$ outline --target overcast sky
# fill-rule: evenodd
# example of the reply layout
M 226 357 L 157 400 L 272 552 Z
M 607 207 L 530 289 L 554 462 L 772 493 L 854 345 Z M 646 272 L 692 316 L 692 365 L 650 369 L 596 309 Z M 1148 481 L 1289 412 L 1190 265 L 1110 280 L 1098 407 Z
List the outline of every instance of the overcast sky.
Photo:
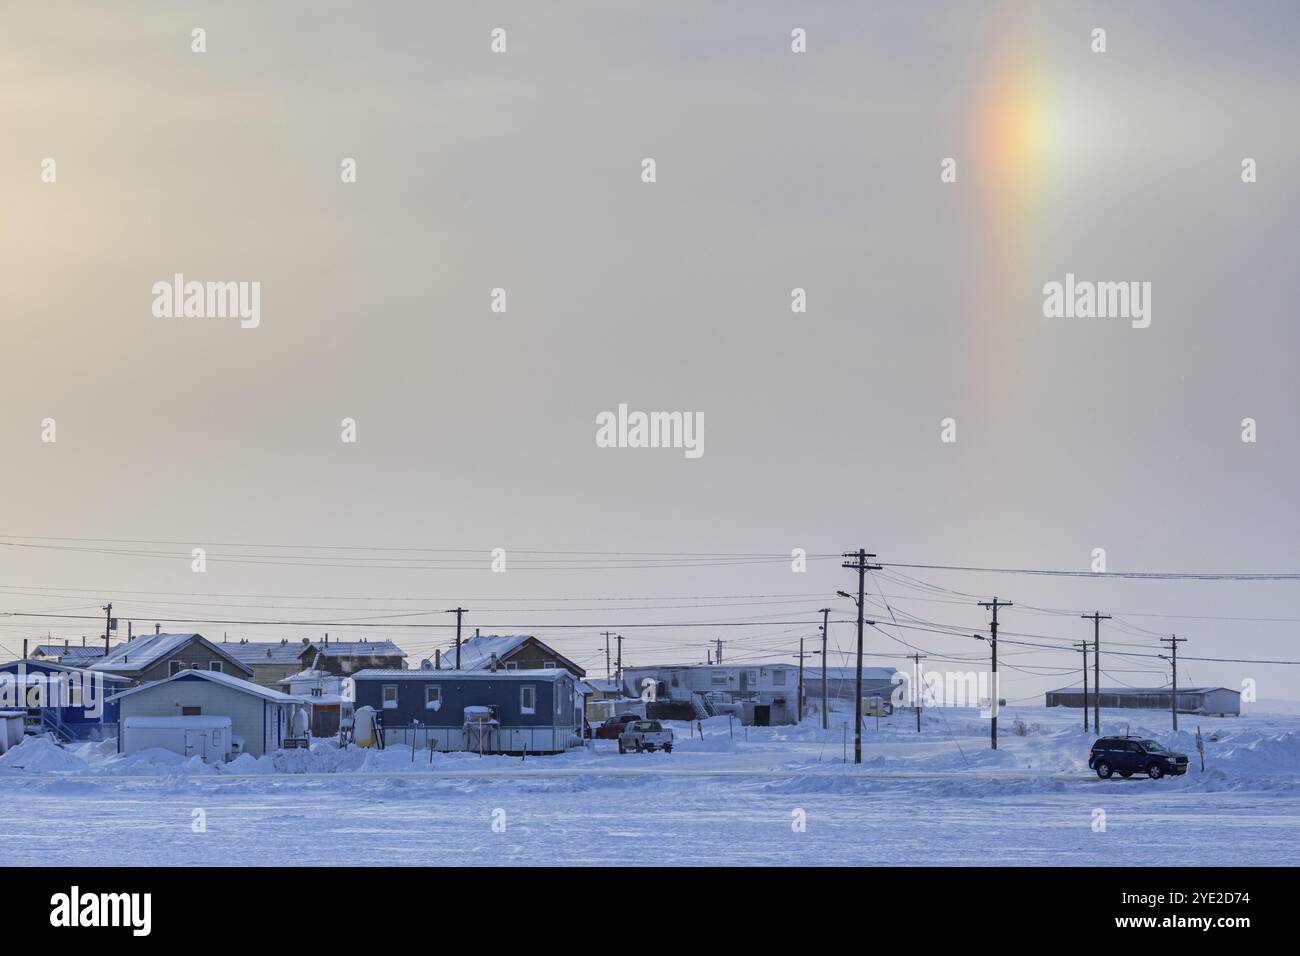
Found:
M 1296 247 L 1300 109 L 1294 4 L 563 3 L 313 3 L 8 3 L 0 14 L 0 468 L 0 609 L 92 614 L 107 600 L 139 629 L 198 630 L 213 638 L 394 637 L 417 659 L 448 639 L 446 630 L 169 623 L 169 619 L 366 621 L 463 604 L 468 627 L 535 633 L 602 675 L 604 629 L 623 633 L 625 663 L 701 660 L 715 637 L 733 660 L 789 660 L 811 624 L 647 629 L 633 623 L 813 620 L 855 582 L 838 560 L 707 563 L 588 556 L 560 569 L 527 552 L 820 555 L 866 546 L 883 562 L 1087 570 L 1100 547 L 1111 571 L 1298 571 L 1300 451 Z M 1041 608 L 1114 612 L 1102 634 L 1150 654 L 1158 633 L 1178 632 L 1184 656 L 1299 659 L 1300 583 L 1126 581 L 908 570 L 944 593 L 880 579 L 895 613 L 977 631 L 988 619 L 969 594 L 1018 602 L 1000 616 L 1006 632 L 1082 639 L 1091 623 Z M 1044 318 L 1042 286 L 1070 274 L 1093 281 L 1151 282 L 1151 321 Z M 261 322 L 154 317 L 152 286 L 178 273 L 190 280 L 260 282 Z M 620 406 L 703 414 L 705 450 L 597 448 L 595 417 Z M 1264 698 L 1297 698 L 1297 668 L 1189 661 L 1179 681 L 1235 687 L 1252 677 Z M 1002 686 L 1012 700 L 1075 681 L 1077 654 L 1020 647 Z M 971 639 L 892 629 L 868 632 L 868 653 L 983 654 Z M 0 623 L 0 644 L 16 655 L 22 640 L 97 633 L 94 620 L 21 618 Z M 1163 661 L 1112 658 L 1104 683 L 1161 684 Z M 466 549 L 459 554 L 320 550 L 312 547 Z M 832 650 L 850 648 L 852 627 L 832 625 Z M 191 572 L 191 547 L 209 549 L 207 573 Z M 507 572 L 489 570 L 491 549 L 507 549 Z M 792 29 L 807 30 L 807 53 L 790 51 Z M 207 53 L 190 52 L 193 28 L 206 29 Z M 357 160 L 357 182 L 340 182 L 343 158 Z M 507 52 L 489 51 L 494 27 L 506 29 Z M 793 288 L 807 290 L 807 313 L 791 312 Z M 488 308 L 496 287 L 508 290 L 504 315 Z M 357 420 L 357 442 L 341 441 L 341 419 Z M 1242 183 L 1244 157 L 1257 160 L 1258 182 Z M 956 419 L 956 443 L 940 441 L 942 419 Z M 657 182 L 641 181 L 643 158 L 656 159 Z M 1243 418 L 1257 421 L 1257 442 L 1241 441 Z M 447 623 L 440 614 L 384 621 Z M 958 181 L 939 181 L 949 156 Z

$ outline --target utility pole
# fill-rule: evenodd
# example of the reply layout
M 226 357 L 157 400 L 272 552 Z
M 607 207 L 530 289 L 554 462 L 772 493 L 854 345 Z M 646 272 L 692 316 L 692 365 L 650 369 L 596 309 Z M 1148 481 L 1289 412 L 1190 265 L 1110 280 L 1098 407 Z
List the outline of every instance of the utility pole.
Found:
M 916 724 L 917 734 L 921 733 L 921 704 L 920 681 L 920 660 L 927 658 L 927 655 L 916 653 L 909 656 L 914 662 L 914 670 L 912 691 L 916 718 Z
M 865 576 L 868 570 L 880 570 L 882 565 L 872 564 L 867 559 L 877 557 L 860 549 L 856 552 L 843 553 L 843 557 L 853 559 L 843 563 L 842 567 L 857 571 L 859 580 L 857 603 L 857 644 L 855 706 L 855 764 L 861 764 L 862 698 L 863 641 L 863 632 L 864 622 L 863 609 L 865 594 Z
M 607 677 L 607 680 L 611 679 L 610 648 L 610 638 L 614 632 L 607 631 L 602 633 L 602 635 L 605 639 L 605 650 Z
M 457 617 L 456 630 L 455 655 L 455 668 L 458 672 L 461 668 L 461 636 L 462 620 L 463 614 L 469 610 L 458 606 L 457 608 L 448 610 L 444 613 L 455 613 Z
M 797 711 L 798 721 L 801 725 L 803 718 L 804 695 L 804 638 L 800 638 Z
M 1083 657 L 1083 728 L 1086 732 L 1089 728 L 1088 713 L 1088 673 L 1087 654 L 1088 642 L 1082 641 L 1074 645 L 1081 650 Z
M 107 654 L 110 643 L 111 617 L 112 609 L 112 603 L 110 602 L 101 609 L 105 611 L 106 616 L 105 631 L 105 649 Z
M 718 664 L 722 663 L 722 644 L 724 643 L 722 639 L 715 639 L 716 651 L 714 662 Z
M 991 609 L 992 613 L 992 619 L 990 628 L 991 638 L 992 670 L 992 679 L 990 707 L 991 715 L 991 749 L 997 750 L 997 716 L 999 708 L 1000 692 L 997 674 L 997 634 L 998 622 L 997 615 L 999 607 L 1006 607 L 1013 606 L 1011 602 L 1002 602 L 995 596 L 991 602 L 977 602 L 983 607 Z
M 1161 643 L 1169 643 L 1171 650 L 1172 679 L 1171 702 L 1172 728 L 1176 732 L 1178 728 L 1177 713 L 1177 644 L 1186 642 L 1186 638 L 1179 638 L 1174 635 L 1160 638 Z
M 828 730 L 829 726 L 827 670 L 827 645 L 829 608 L 822 608 L 823 618 L 823 623 L 821 627 L 822 639 L 822 692 L 821 697 L 822 719 L 822 730 Z
M 1094 623 L 1094 706 L 1093 717 L 1094 731 L 1100 735 L 1099 716 L 1100 684 L 1099 657 L 1099 622 L 1103 619 L 1110 619 L 1112 615 L 1102 615 L 1097 610 L 1091 615 L 1080 615 L 1084 619 L 1092 619 Z
M 623 635 L 616 635 L 617 647 L 616 672 L 616 678 L 619 684 L 621 691 L 623 678 L 622 673 L 622 651 Z

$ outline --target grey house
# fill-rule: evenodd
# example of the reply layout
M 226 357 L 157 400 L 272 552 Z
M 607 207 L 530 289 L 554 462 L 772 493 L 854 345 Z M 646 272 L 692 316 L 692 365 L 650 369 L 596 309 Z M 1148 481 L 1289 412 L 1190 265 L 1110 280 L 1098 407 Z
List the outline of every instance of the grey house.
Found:
M 382 726 L 385 743 L 398 742 L 445 751 L 465 750 L 514 754 L 559 753 L 580 742 L 583 710 L 577 679 L 563 667 L 541 670 L 466 671 L 425 669 L 413 670 L 366 670 L 353 675 L 356 707 L 372 706 Z
M 406 653 L 390 640 L 377 641 L 331 642 L 327 637 L 323 642 L 309 644 L 299 650 L 298 654 L 300 665 L 296 670 L 317 669 L 336 675 L 349 675 L 365 669 L 400 669 L 406 667 Z
M 161 680 L 185 670 L 196 669 L 228 674 L 245 679 L 253 679 L 254 670 L 198 633 L 161 633 L 138 637 L 113 647 L 107 655 L 93 664 L 90 669 L 127 677 L 144 683 Z
M 1240 715 L 1240 691 L 1221 687 L 1178 687 L 1177 712 L 1207 716 Z M 1102 709 L 1139 709 L 1171 711 L 1171 687 L 1157 688 L 1101 688 L 1099 704 Z M 1080 708 L 1092 705 L 1097 695 L 1091 687 L 1085 703 L 1082 687 L 1071 687 L 1046 692 L 1046 707 Z
M 302 644 L 285 639 L 271 642 L 251 642 L 245 639 L 235 642 L 222 642 L 218 647 L 252 669 L 254 683 L 275 689 L 278 682 L 302 670 L 301 657 L 304 648 Z
M 244 752 L 259 756 L 280 748 L 285 737 L 289 735 L 292 712 L 303 700 L 218 671 L 184 669 L 171 677 L 132 688 L 108 699 L 117 705 L 121 722 L 130 717 L 218 716 L 231 718 L 231 733 L 243 738 Z

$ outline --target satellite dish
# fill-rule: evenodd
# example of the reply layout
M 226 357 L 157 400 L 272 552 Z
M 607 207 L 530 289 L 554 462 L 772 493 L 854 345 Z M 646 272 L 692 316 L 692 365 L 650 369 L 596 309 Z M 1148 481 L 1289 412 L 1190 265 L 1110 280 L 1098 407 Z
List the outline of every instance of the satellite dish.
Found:
M 420 669 L 427 671 L 433 669 L 433 664 L 431 660 L 427 659 L 423 659 L 420 663 Z

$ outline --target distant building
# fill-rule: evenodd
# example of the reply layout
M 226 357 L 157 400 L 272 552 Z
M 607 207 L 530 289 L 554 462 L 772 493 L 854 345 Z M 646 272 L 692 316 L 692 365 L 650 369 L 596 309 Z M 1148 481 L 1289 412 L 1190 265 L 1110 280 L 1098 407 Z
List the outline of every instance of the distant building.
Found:
M 402 669 L 406 667 L 406 653 L 389 640 L 378 641 L 332 642 L 327 639 L 322 642 L 308 644 L 298 652 L 299 669 L 320 669 L 332 674 L 348 675 L 366 669 Z
M 462 641 L 460 655 L 460 670 L 490 670 L 494 668 L 508 670 L 527 670 L 563 668 L 579 679 L 586 677 L 585 670 L 550 646 L 531 635 L 476 635 Z M 450 668 L 457 666 L 454 646 L 442 654 L 441 665 Z
M 229 674 L 238 678 L 251 680 L 254 676 L 253 670 L 228 652 L 197 633 L 159 633 L 137 637 L 113 647 L 108 654 L 92 665 L 90 669 L 128 677 L 143 683 L 162 680 L 185 670 L 202 670 Z
M 1240 715 L 1240 691 L 1221 687 L 1178 687 L 1177 712 L 1207 716 Z M 1098 704 L 1102 709 L 1138 709 L 1171 711 L 1171 687 L 1157 688 L 1120 688 L 1101 688 Z M 1094 689 L 1089 690 L 1086 705 L 1082 687 L 1071 687 L 1046 692 L 1046 707 L 1058 707 L 1080 708 L 1092 705 L 1097 695 Z
M 83 644 L 73 646 L 68 640 L 61 644 L 37 644 L 31 655 L 32 660 L 47 660 L 75 666 L 88 666 L 105 655 L 105 650 L 102 644 L 86 645 L 83 638 Z
M 170 717 L 193 716 L 230 718 L 232 733 L 243 739 L 243 752 L 258 756 L 280 748 L 285 738 L 291 736 L 290 725 L 293 709 L 304 702 L 299 699 L 219 671 L 184 669 L 167 678 L 126 690 L 109 699 L 119 707 L 121 721 L 133 717 Z M 119 753 L 122 741 L 119 735 Z
M 356 707 L 372 706 L 382 726 L 385 744 L 412 743 L 419 748 L 431 747 L 439 751 L 480 751 L 487 753 L 533 754 L 562 752 L 581 743 L 583 706 L 575 677 L 564 668 L 540 670 L 467 671 L 423 669 L 389 670 L 366 670 L 353 675 Z
M 901 686 L 895 667 L 863 667 L 862 693 L 864 697 L 879 697 L 889 701 L 896 686 Z M 827 700 L 852 702 L 855 696 L 856 682 L 856 667 L 827 667 L 826 672 Z M 808 704 L 819 704 L 822 692 L 822 669 L 817 662 L 805 666 L 804 677 L 805 699 Z
M 309 669 L 295 673 L 278 681 L 276 689 L 307 701 L 310 713 L 310 732 L 312 736 L 321 737 L 332 736 L 352 726 L 353 702 L 344 684 L 349 678 L 321 670 Z
M 252 642 L 245 640 L 234 642 L 222 642 L 219 647 L 252 669 L 254 682 L 274 689 L 280 680 L 302 670 L 303 644 L 283 639 L 271 642 Z
M 790 664 L 732 664 L 696 665 L 661 665 L 625 668 L 622 677 L 624 694 L 639 698 L 651 690 L 656 702 L 684 702 L 690 704 L 698 717 L 730 712 L 739 715 L 744 724 L 761 726 L 796 723 L 797 716 L 798 667 Z

